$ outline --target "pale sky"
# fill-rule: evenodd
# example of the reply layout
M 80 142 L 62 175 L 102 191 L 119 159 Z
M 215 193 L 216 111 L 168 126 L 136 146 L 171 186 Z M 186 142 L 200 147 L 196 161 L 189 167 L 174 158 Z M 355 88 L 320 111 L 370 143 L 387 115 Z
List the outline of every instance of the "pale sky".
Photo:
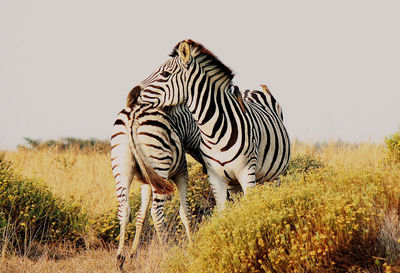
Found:
M 126 96 L 133 86 L 139 83 L 166 60 L 170 52 L 177 42 L 190 38 L 202 43 L 235 72 L 234 82 L 242 89 L 260 89 L 259 84 L 266 83 L 283 108 L 286 125 L 291 138 L 309 141 L 326 141 L 339 139 L 352 142 L 367 141 L 382 142 L 386 136 L 400 129 L 400 1 L 325 1 L 321 0 L 309 1 L 127 1 L 72 0 L 66 1 L 45 0 L 26 1 L 0 0 L 0 148 L 13 148 L 24 143 L 23 137 L 46 140 L 69 137 L 106 139 L 110 137 L 112 125 L 117 113 L 124 105 Z

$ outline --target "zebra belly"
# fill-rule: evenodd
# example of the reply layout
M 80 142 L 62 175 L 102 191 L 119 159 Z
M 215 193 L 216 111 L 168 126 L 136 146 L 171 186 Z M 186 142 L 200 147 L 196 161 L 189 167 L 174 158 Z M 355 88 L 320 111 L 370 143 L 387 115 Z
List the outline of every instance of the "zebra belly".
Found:
M 283 143 L 279 143 L 279 147 L 276 151 L 268 148 L 264 139 L 260 143 L 262 148 L 252 147 L 248 149 L 256 152 L 244 154 L 245 153 L 240 154 L 233 160 L 231 160 L 231 155 L 235 153 L 235 149 L 224 152 L 214 152 L 221 150 L 217 147 L 213 147 L 209 149 L 204 146 L 202 146 L 203 155 L 206 154 L 204 158 L 207 165 L 207 169 L 210 169 L 216 174 L 228 183 L 233 184 L 237 183 L 239 178 L 246 172 L 250 175 L 255 174 L 256 181 L 260 183 L 273 180 L 277 178 L 286 166 L 288 158 L 288 155 L 285 151 Z
M 240 156 L 233 161 L 225 160 L 228 158 L 222 153 L 218 153 L 218 156 L 210 157 L 212 156 L 203 157 L 207 167 L 207 169 L 217 175 L 228 184 L 238 184 L 238 179 L 242 171 L 248 169 L 247 159 L 243 156 Z

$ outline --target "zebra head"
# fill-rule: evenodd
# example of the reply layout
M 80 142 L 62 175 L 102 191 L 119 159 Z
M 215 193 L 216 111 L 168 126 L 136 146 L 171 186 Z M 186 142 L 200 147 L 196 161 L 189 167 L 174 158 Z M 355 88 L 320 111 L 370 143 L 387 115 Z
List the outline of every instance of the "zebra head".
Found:
M 164 63 L 162 65 L 140 84 L 141 90 L 138 100 L 139 103 L 149 103 L 156 107 L 160 107 L 177 105 L 185 102 L 187 97 L 187 79 L 190 68 L 190 64 L 193 58 L 191 52 L 189 44 L 185 41 L 183 41 L 175 47 L 168 60 Z
M 234 75 L 232 71 L 226 66 L 212 53 L 201 44 L 189 39 L 181 42 L 177 44 L 170 55 L 171 58 L 168 60 L 144 81 L 140 85 L 142 89 L 138 102 L 141 103 L 149 103 L 156 107 L 170 106 L 185 103 L 189 106 L 193 102 L 194 98 L 203 96 L 203 92 L 212 88 L 217 88 L 224 89 L 228 88 Z

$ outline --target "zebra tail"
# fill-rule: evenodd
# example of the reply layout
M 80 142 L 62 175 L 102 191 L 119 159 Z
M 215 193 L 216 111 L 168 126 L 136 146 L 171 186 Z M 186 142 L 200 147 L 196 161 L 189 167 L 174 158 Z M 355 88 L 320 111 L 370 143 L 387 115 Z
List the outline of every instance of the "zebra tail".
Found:
M 143 177 L 147 183 L 151 185 L 155 192 L 161 194 L 166 194 L 170 193 L 174 191 L 174 187 L 168 180 L 161 176 L 157 173 L 155 171 L 144 156 L 141 150 L 137 136 L 136 129 L 137 128 L 133 123 L 130 127 L 130 132 L 132 151 L 140 169 Z

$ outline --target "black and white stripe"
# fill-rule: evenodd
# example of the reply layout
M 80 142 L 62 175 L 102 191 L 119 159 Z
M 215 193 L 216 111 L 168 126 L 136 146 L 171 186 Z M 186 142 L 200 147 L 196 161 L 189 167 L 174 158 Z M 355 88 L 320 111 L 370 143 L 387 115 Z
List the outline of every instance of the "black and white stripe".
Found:
M 129 220 L 130 211 L 129 202 L 129 192 L 132 179 L 141 183 L 141 206 L 138 213 L 136 223 L 136 231 L 131 253 L 136 253 L 140 240 L 140 236 L 150 202 L 152 199 L 151 213 L 159 239 L 163 239 L 164 212 L 163 210 L 167 195 L 173 188 L 166 179 L 172 179 L 176 184 L 180 197 L 180 216 L 190 239 L 189 213 L 186 196 L 188 176 L 185 151 L 201 162 L 202 159 L 199 152 L 200 138 L 198 128 L 191 114 L 183 107 L 173 107 L 165 110 L 151 107 L 150 105 L 141 105 L 128 102 L 129 106 L 120 111 L 114 124 L 111 140 L 111 161 L 113 174 L 116 182 L 116 192 L 119 204 L 118 215 L 120 223 L 120 239 L 117 255 L 121 262 L 121 268 L 125 258 L 122 252 L 124 246 L 126 226 Z M 133 93 L 139 92 L 141 88 L 135 87 Z
M 209 180 L 213 188 L 219 208 L 223 208 L 229 186 L 239 184 L 244 192 L 258 182 L 270 181 L 276 179 L 283 171 L 288 163 L 290 154 L 290 144 L 288 135 L 284 125 L 280 107 L 269 91 L 243 91 L 243 101 L 232 91 L 232 80 L 234 76 L 231 70 L 202 45 L 191 40 L 187 40 L 180 43 L 174 48 L 168 60 L 149 77 L 140 84 L 142 90 L 138 99 L 138 103 L 150 103 L 155 107 L 163 107 L 183 104 L 190 111 L 199 127 L 201 134 L 201 141 L 200 148 L 203 158 L 206 163 Z

